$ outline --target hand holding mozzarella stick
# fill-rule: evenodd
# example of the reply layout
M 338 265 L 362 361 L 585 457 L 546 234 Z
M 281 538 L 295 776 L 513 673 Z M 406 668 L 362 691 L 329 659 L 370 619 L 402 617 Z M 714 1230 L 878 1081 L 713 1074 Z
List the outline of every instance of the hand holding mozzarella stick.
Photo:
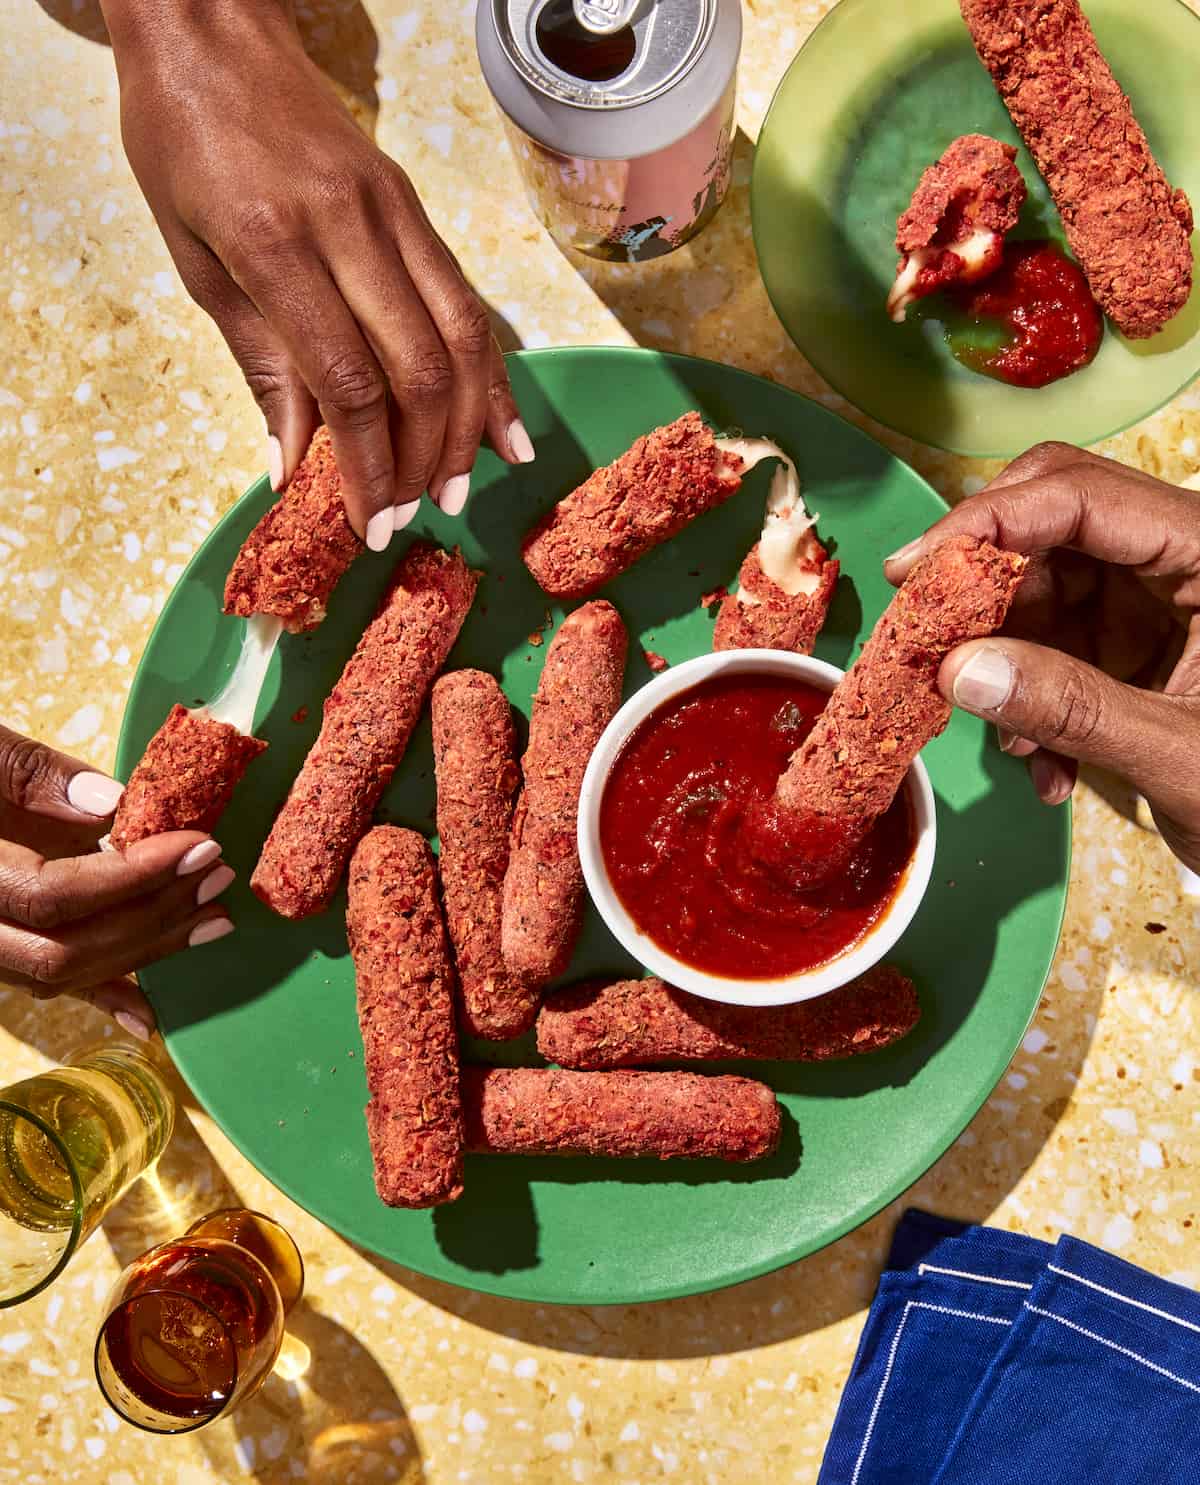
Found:
M 950 536 L 978 536 L 1031 557 L 1029 570 L 1003 635 L 959 645 L 942 662 L 937 683 L 946 700 L 998 724 L 1006 750 L 1027 757 L 1035 788 L 1045 802 L 1058 805 L 1070 795 L 1079 761 L 1121 773 L 1145 796 L 1168 845 L 1187 866 L 1200 871 L 1200 795 L 1195 761 L 1200 754 L 1200 496 L 1068 445 L 1046 443 L 1026 452 L 978 495 L 963 502 L 919 540 L 887 559 L 886 575 L 899 584 L 922 556 Z
M 145 1040 L 153 1032 L 154 1015 L 129 975 L 135 969 L 183 949 L 209 942 L 232 931 L 233 924 L 215 899 L 233 880 L 233 871 L 220 863 L 220 846 L 199 831 L 172 831 L 139 841 L 123 854 L 98 850 L 98 842 L 123 793 L 119 783 L 42 744 L 0 726 L 0 982 L 28 990 L 39 999 L 67 993 L 112 1013 L 125 1030 Z

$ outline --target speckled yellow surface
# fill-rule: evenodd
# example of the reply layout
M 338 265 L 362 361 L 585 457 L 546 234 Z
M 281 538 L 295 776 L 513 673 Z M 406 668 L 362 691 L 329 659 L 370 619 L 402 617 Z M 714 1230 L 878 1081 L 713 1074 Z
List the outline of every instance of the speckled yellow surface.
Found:
M 136 1188 L 48 1294 L 0 1317 L 0 1480 L 116 1485 L 203 1485 L 241 1479 L 449 1485 L 457 1481 L 812 1482 L 896 1210 L 820 1255 L 728 1293 L 638 1309 L 548 1310 L 452 1290 L 362 1256 L 274 1192 L 193 1106 L 154 1183 Z M 265 463 L 262 423 L 213 327 L 186 298 L 121 155 L 113 64 L 89 0 L 0 0 L 0 720 L 109 766 L 132 670 L 158 608 L 197 542 Z M 1067 928 L 1042 1008 L 1005 1080 L 958 1143 L 908 1196 L 923 1205 L 1048 1237 L 1068 1229 L 1161 1273 L 1199 1287 L 1200 1015 L 1191 965 L 1200 962 L 1200 880 L 1186 877 L 1115 786 L 1099 781 L 1076 800 L 1077 843 Z M 511 333 L 510 343 L 635 342 L 704 354 L 769 375 L 843 409 L 784 337 L 755 274 L 747 227 L 750 146 L 784 65 L 827 6 L 763 0 L 748 4 L 733 195 L 717 222 L 694 246 L 647 269 L 575 265 L 556 251 L 527 214 L 473 55 L 470 3 L 325 0 L 300 8 L 314 49 L 379 142 L 409 168 L 436 222 Z M 309 1292 L 293 1328 L 311 1354 L 303 1376 L 272 1382 L 236 1419 L 185 1441 L 154 1441 L 119 1424 L 93 1389 L 89 1359 L 98 1306 L 122 1261 L 232 1197 L 278 1214 L 297 1236 L 308 1262 Z M 74 1002 L 38 1006 L 0 989 L 0 1083 L 34 1071 L 107 1028 Z M 1200 399 L 1193 392 L 1104 449 L 1172 479 L 1200 467 Z M 976 488 L 993 469 L 885 438 L 951 498 Z

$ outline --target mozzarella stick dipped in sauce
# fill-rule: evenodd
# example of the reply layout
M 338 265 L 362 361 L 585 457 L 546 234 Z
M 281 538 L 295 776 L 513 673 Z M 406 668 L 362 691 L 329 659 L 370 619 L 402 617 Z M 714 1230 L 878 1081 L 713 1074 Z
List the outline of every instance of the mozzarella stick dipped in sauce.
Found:
M 576 1072 L 553 1069 L 465 1067 L 462 1082 L 465 1135 L 468 1151 L 497 1154 L 677 1158 L 712 1158 L 740 1163 L 766 1157 L 778 1147 L 781 1114 L 773 1091 L 763 1083 L 735 1075 L 709 1077 L 687 1072 Z
M 995 271 L 1001 264 L 1006 235 L 1016 226 L 1027 192 L 1016 163 L 1016 148 L 983 135 L 973 134 L 957 138 L 934 164 L 924 170 L 910 204 L 897 223 L 896 247 L 900 257 L 895 281 L 887 301 L 888 314 L 897 324 L 905 321 L 907 309 L 914 301 L 955 284 L 972 283 Z
M 908 1035 L 919 1019 L 920 1007 L 911 981 L 896 968 L 881 964 L 838 991 L 793 1005 L 753 1007 L 729 1005 L 698 999 L 653 977 L 607 984 L 590 981 L 553 994 L 540 1010 L 537 1031 L 538 1050 L 547 1060 L 570 1069 L 593 1070 L 654 1065 L 658 1063 L 749 1059 L 788 1062 L 817 1062 L 848 1057 L 881 1049 Z
M 449 1202 L 461 1195 L 463 1138 L 450 954 L 437 900 L 433 856 L 422 837 L 410 830 L 379 826 L 366 835 L 354 853 L 349 874 L 347 934 L 355 969 L 358 1011 L 369 1094 L 366 1117 L 378 1196 L 391 1207 L 422 1208 Z
M 342 501 L 342 488 L 326 428 L 321 427 L 285 490 L 242 544 L 226 583 L 223 612 L 247 619 L 241 654 L 227 685 L 207 706 L 189 710 L 177 704 L 151 741 L 129 781 L 108 840 L 118 850 L 161 830 L 214 829 L 251 761 L 268 745 L 251 735 L 259 697 L 280 633 L 309 630 L 321 622 L 330 594 L 362 546 L 348 524 Z
M 794 464 L 775 443 L 765 439 L 718 439 L 719 447 L 740 457 L 746 469 L 769 457 L 781 461 L 771 479 L 761 536 L 741 565 L 738 590 L 721 601 L 714 632 L 713 649 L 764 648 L 811 654 L 828 613 L 839 574 L 839 562 L 831 560 L 815 533 L 816 514 L 808 514 Z
M 896 797 L 916 754 L 948 725 L 952 710 L 937 688 L 937 674 L 943 658 L 958 644 L 993 633 L 1004 622 L 1028 559 L 970 536 L 950 537 L 915 566 L 879 620 L 856 662 L 835 688 L 809 736 L 794 753 L 769 805 L 747 814 L 745 828 L 747 852 L 803 890 L 835 875 Z
M 458 975 L 460 1022 L 467 1033 L 492 1041 L 518 1037 L 533 1024 L 541 991 L 505 969 L 501 947 L 501 914 L 504 876 L 509 862 L 511 825 L 520 777 L 511 707 L 494 677 L 478 670 L 461 670 L 444 675 L 433 688 L 431 703 L 440 849 L 438 867 Z
M 539 988 L 566 969 L 581 927 L 584 886 L 577 845 L 578 800 L 587 763 L 603 731 L 620 705 L 628 643 L 625 627 L 615 609 L 604 600 L 594 600 L 569 615 L 550 644 L 532 707 L 528 744 L 523 761 L 524 787 L 514 818 L 511 853 L 503 885 L 502 952 L 509 973 Z
M 336 891 L 354 847 L 366 830 L 373 810 L 404 753 L 427 696 L 458 635 L 472 603 L 478 579 L 456 550 L 450 553 L 427 542 L 414 542 L 400 563 L 376 613 L 325 704 L 322 728 L 269 834 L 251 880 L 251 888 L 273 911 L 296 920 L 324 910 Z
M 522 550 L 527 567 L 545 592 L 563 598 L 585 597 L 624 571 L 648 551 L 677 534 L 693 519 L 724 502 L 741 487 L 742 459 L 722 449 L 698 413 L 693 411 L 641 438 L 615 462 L 595 471 L 584 483 L 558 503 L 526 536 Z

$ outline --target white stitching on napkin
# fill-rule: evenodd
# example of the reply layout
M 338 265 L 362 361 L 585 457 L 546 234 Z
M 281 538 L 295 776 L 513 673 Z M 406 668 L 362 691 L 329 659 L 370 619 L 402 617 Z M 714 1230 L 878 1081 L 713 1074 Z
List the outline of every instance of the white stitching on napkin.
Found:
M 1023 1289 L 1028 1291 L 1034 1288 L 1032 1284 L 1001 1278 L 995 1276 L 978 1274 L 940 1266 L 925 1264 L 919 1264 L 918 1269 L 918 1274 L 923 1275 L 928 1272 L 940 1273 L 951 1276 Z
M 1200 1334 L 1200 1325 L 1195 1324 L 1149 1304 L 1135 1299 L 1094 1282 L 1070 1271 L 1048 1264 L 1049 1270 L 1113 1298 L 1172 1322 Z
M 1161 1375 L 1200 1395 L 1200 1386 L 1169 1371 L 1137 1353 L 1052 1312 L 1025 1302 L 1025 1308 L 1038 1315 L 1054 1320 L 1094 1341 L 1120 1353 Z
M 890 1380 L 899 1344 L 909 1313 L 913 1308 L 924 1309 L 958 1318 L 967 1318 L 1011 1327 L 1012 1322 L 1004 1318 L 970 1312 L 925 1302 L 909 1300 L 906 1304 L 890 1348 L 884 1374 L 870 1416 L 851 1479 L 850 1485 L 857 1485 L 885 1392 Z

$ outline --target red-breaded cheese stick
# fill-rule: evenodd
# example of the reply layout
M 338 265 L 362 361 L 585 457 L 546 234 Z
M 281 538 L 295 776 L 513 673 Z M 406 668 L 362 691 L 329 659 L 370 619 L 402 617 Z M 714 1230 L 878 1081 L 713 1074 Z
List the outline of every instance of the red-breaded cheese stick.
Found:
M 251 888 L 269 907 L 287 918 L 301 918 L 323 910 L 335 893 L 352 850 L 367 828 L 372 812 L 401 759 L 430 688 L 455 641 L 474 598 L 478 575 L 467 568 L 459 552 L 415 542 L 399 565 L 377 612 L 325 704 L 322 728 L 272 828 L 251 879 Z
M 686 1072 L 576 1072 L 551 1069 L 465 1067 L 461 1073 L 467 1149 L 484 1153 L 676 1158 L 706 1157 L 732 1161 L 752 1161 L 775 1151 L 780 1135 L 780 1110 L 770 1087 L 739 1075 L 709 1077 Z
M 620 705 L 627 649 L 626 629 L 615 609 L 604 600 L 594 600 L 569 615 L 550 644 L 532 708 L 528 744 L 523 761 L 524 787 L 515 815 L 510 858 L 503 885 L 502 952 L 509 973 L 539 988 L 566 968 L 581 926 L 584 886 L 577 845 L 578 802 L 586 765 L 603 731 Z
M 436 894 L 433 858 L 424 840 L 413 831 L 381 826 L 369 832 L 355 850 L 349 873 L 347 934 L 355 968 L 358 1012 L 370 1100 L 365 1111 L 378 1195 L 389 1206 L 416 1208 L 449 1202 L 461 1195 L 463 1137 L 450 956 Z
M 797 566 L 808 579 L 800 590 L 790 594 L 762 570 L 759 543 L 750 550 L 739 571 L 739 589 L 722 600 L 714 631 L 713 649 L 761 648 L 785 650 L 804 655 L 811 654 L 825 622 L 837 584 L 840 567 L 810 529 Z
M 280 617 L 286 630 L 295 633 L 313 629 L 323 620 L 330 595 L 363 546 L 351 528 L 344 509 L 341 478 L 335 462 L 328 431 L 319 427 L 305 456 L 285 490 L 244 541 L 228 577 L 224 594 L 224 613 L 247 617 L 260 613 Z
M 958 644 L 993 633 L 1004 622 L 1028 559 L 967 535 L 947 540 L 916 564 L 876 625 L 858 659 L 836 687 L 807 740 L 795 751 L 776 789 L 775 809 L 747 820 L 755 854 L 774 865 L 818 878 L 841 862 L 891 804 L 918 752 L 947 726 L 952 710 L 936 687 L 940 662 Z
M 268 745 L 226 724 L 176 704 L 150 741 L 120 800 L 109 839 L 116 849 L 123 850 L 141 839 L 163 832 L 188 829 L 208 832 L 214 828 L 251 761 Z
M 541 1010 L 537 1028 L 538 1051 L 548 1060 L 572 1069 L 609 1069 L 667 1062 L 748 1059 L 794 1062 L 815 1062 L 848 1057 L 884 1048 L 908 1034 L 919 1020 L 920 1008 L 912 982 L 897 969 L 881 964 L 838 991 L 796 1004 L 778 1007 L 742 1007 L 701 1000 L 653 978 L 608 984 L 589 982 L 552 995 Z
M 962 13 L 979 54 L 1047 184 L 1061 216 L 1069 243 L 1100 306 L 1126 336 L 1142 339 L 1155 333 L 1188 302 L 1192 278 L 1192 210 L 1184 191 L 1171 188 L 1104 57 L 1078 0 L 960 0 Z
M 469 1034 L 496 1041 L 519 1036 L 534 1023 L 540 991 L 505 970 L 501 948 L 501 911 L 503 882 L 509 859 L 511 825 L 520 775 L 515 752 L 515 736 L 510 705 L 493 676 L 477 670 L 463 670 L 444 675 L 433 688 L 431 704 L 440 848 L 438 866 L 458 974 L 460 1021 Z
M 739 489 L 744 465 L 740 457 L 718 447 L 713 434 L 694 410 L 639 439 L 628 452 L 611 464 L 594 472 L 584 483 L 558 503 L 527 535 L 522 547 L 525 564 L 546 593 L 561 597 L 585 597 L 625 570 L 650 549 L 676 535 L 693 519 L 722 503 Z
M 1016 164 L 1016 148 L 984 135 L 974 134 L 956 138 L 936 163 L 924 170 L 910 204 L 897 223 L 896 246 L 900 259 L 887 307 L 892 320 L 903 322 L 908 305 L 953 283 L 968 283 L 983 278 L 1001 265 L 1005 235 L 1015 226 L 1028 192 Z

